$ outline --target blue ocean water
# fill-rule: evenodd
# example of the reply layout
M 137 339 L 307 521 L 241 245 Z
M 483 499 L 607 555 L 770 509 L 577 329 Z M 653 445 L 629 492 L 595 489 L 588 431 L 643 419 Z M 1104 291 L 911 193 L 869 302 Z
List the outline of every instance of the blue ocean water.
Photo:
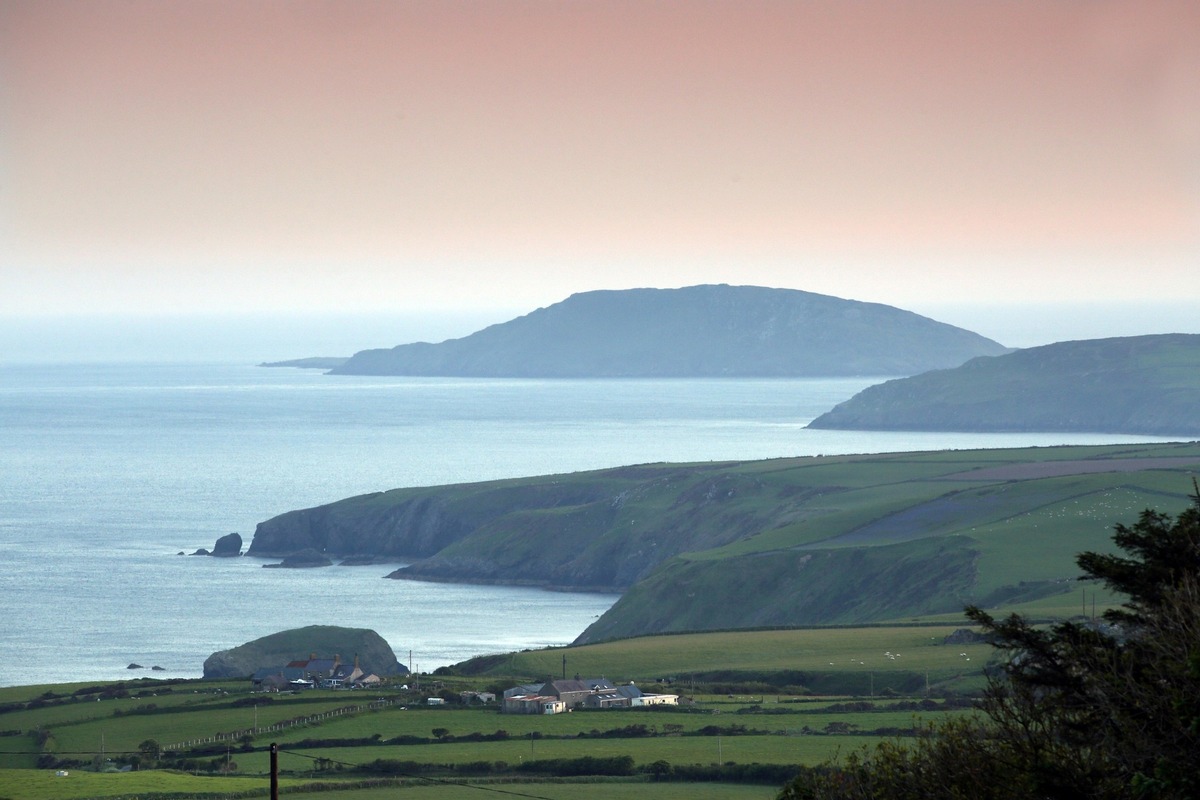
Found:
M 256 523 L 282 512 L 381 489 L 583 470 L 636 463 L 749 459 L 818 454 L 1140 441 L 1148 438 L 1102 435 L 873 433 L 805 430 L 806 422 L 879 379 L 793 380 L 494 380 L 324 376 L 320 372 L 226 364 L 18 364 L 5 367 L 0 384 L 0 633 L 7 657 L 0 659 L 0 686 L 138 676 L 199 676 L 206 655 L 275 631 L 314 623 L 374 628 L 392 644 L 401 660 L 426 670 L 484 653 L 568 643 L 615 600 L 613 595 L 556 593 L 527 588 L 448 585 L 381 580 L 395 566 L 339 567 L 317 570 L 263 570 L 258 560 L 179 557 L 236 530 L 248 543 Z M 130 672 L 131 661 L 148 669 Z

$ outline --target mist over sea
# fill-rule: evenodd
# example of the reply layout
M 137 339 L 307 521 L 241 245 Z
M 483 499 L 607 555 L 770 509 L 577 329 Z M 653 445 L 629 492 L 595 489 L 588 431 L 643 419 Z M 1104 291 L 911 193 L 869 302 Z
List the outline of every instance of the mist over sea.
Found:
M 198 676 L 208 654 L 281 629 L 320 623 L 374 628 L 392 644 L 401 660 L 427 671 L 477 654 L 568 643 L 616 600 L 613 595 L 557 593 L 525 588 L 451 585 L 382 580 L 395 566 L 337 567 L 314 570 L 264 570 L 260 560 L 181 557 L 233 530 L 249 543 L 256 523 L 282 512 L 384 489 L 573 471 L 647 462 L 752 459 L 819 454 L 1145 441 L 1150 437 L 1059 434 L 896 434 L 805 430 L 807 421 L 880 378 L 821 380 L 493 380 L 324 376 L 319 372 L 222 363 L 12 364 L 6 365 L 0 387 L 0 635 L 5 644 L 0 685 L 126 678 Z

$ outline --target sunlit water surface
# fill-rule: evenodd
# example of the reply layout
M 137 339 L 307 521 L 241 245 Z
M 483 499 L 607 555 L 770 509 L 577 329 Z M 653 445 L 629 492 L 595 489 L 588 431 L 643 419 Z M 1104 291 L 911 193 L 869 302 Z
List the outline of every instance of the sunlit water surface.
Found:
M 249 541 L 256 523 L 280 513 L 380 489 L 556 473 L 646 462 L 754 459 L 800 455 L 1138 441 L 1149 438 L 1105 435 L 876 433 L 806 430 L 809 420 L 881 378 L 814 380 L 490 380 L 324 376 L 320 372 L 223 364 L 96 365 L 6 366 L 0 390 L 0 634 L 5 646 L 0 685 L 123 678 L 135 675 L 198 676 L 208 654 L 286 628 L 320 623 L 372 628 L 389 640 L 401 661 L 426 670 L 484 653 L 568 643 L 616 600 L 614 595 L 383 580 L 395 565 L 297 570 L 263 569 L 259 560 L 181 557 L 233 530 Z M 127 671 L 132 661 L 148 670 Z

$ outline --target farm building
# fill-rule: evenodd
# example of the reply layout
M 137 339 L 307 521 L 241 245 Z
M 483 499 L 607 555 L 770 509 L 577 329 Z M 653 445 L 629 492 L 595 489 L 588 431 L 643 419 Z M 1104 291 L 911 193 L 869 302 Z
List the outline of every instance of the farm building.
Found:
M 359 666 L 357 656 L 353 664 L 342 664 L 338 655 L 331 658 L 312 658 L 293 661 L 284 666 L 268 667 L 257 670 L 250 678 L 254 688 L 265 691 L 278 691 L 283 689 L 312 688 L 346 688 L 376 685 L 382 681 L 377 675 L 364 673 Z
M 614 709 L 656 705 L 678 705 L 678 695 L 645 694 L 633 683 L 617 687 L 604 678 L 582 680 L 577 678 L 572 680 L 552 680 L 542 685 L 522 685 L 505 691 L 502 709 L 503 713 L 559 713 L 549 709 L 548 701 L 554 701 L 567 711 L 579 708 Z
M 553 714 L 562 713 L 568 710 L 566 704 L 554 696 L 534 695 L 516 695 L 505 698 L 501 709 L 503 713 L 518 714 Z

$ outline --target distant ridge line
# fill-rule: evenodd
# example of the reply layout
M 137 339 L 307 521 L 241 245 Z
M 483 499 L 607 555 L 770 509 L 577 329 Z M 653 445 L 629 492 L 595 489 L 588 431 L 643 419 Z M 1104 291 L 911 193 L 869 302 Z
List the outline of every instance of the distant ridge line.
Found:
M 1008 348 L 981 335 L 891 306 L 850 300 L 798 290 L 720 284 L 668 289 L 597 290 L 572 295 L 565 300 L 460 338 L 433 344 L 424 342 L 360 351 L 330 374 L 448 377 L 614 378 L 663 377 L 828 377 L 897 376 L 956 366 L 974 357 L 1006 353 Z

